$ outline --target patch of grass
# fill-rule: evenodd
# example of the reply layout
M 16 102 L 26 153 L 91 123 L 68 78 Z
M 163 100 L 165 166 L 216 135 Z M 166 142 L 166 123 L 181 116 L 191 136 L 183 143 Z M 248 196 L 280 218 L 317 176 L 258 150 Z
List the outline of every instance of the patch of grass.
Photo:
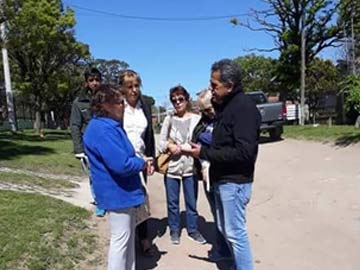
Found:
M 67 189 L 76 188 L 78 185 L 67 180 L 57 179 L 49 179 L 32 175 L 25 174 L 21 173 L 9 172 L 0 172 L 0 182 L 3 182 L 15 184 L 28 185 L 41 187 L 46 189 L 55 190 L 60 190 Z
M 70 270 L 79 269 L 79 265 L 84 263 L 97 248 L 97 238 L 92 232 L 91 228 L 87 225 L 91 215 L 87 210 L 77 207 L 62 201 L 41 195 L 29 194 L 7 191 L 0 191 L 0 209 L 1 213 L 0 226 L 0 269 L 35 270 L 43 270 L 47 269 L 60 270 Z
M 319 126 L 315 127 L 311 125 L 305 126 L 284 126 L 284 137 L 287 138 L 310 140 L 326 142 L 331 141 L 338 145 L 342 145 L 344 146 L 360 142 L 360 129 L 352 126 Z
M 0 166 L 15 168 L 22 168 L 20 169 L 49 173 L 58 174 L 81 175 L 82 173 L 80 163 L 75 158 L 73 152 L 73 147 L 69 131 L 47 130 L 45 138 L 40 138 L 38 134 L 33 130 L 25 130 L 15 134 L 5 131 L 0 132 Z

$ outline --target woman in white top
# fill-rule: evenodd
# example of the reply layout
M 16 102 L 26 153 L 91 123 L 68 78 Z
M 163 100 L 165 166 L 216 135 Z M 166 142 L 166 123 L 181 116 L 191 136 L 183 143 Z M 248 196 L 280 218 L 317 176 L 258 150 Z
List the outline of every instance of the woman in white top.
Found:
M 119 76 L 119 84 L 122 90 L 125 94 L 125 105 L 123 125 L 127 135 L 134 148 L 137 155 L 141 157 L 149 157 L 154 158 L 155 154 L 155 147 L 152 123 L 151 109 L 149 105 L 145 103 L 140 90 L 142 83 L 139 74 L 132 70 L 122 70 Z M 149 256 L 155 255 L 151 241 L 148 237 L 148 225 L 146 220 L 137 226 L 137 231 L 141 246 L 141 249 L 144 255 Z M 147 172 L 151 175 L 154 171 L 153 165 Z M 144 172 L 144 181 L 148 180 Z
M 191 147 L 189 143 L 191 139 L 191 133 L 201 117 L 189 111 L 189 94 L 185 88 L 179 85 L 170 89 L 170 99 L 174 108 L 174 114 L 166 117 L 163 123 L 160 136 L 160 150 L 164 152 L 167 148 L 172 154 L 165 179 L 166 195 L 167 199 L 168 223 L 170 230 L 170 236 L 172 244 L 180 244 L 180 216 L 179 201 L 180 187 L 182 184 L 185 201 L 186 211 L 186 228 L 190 239 L 202 244 L 207 243 L 198 230 L 198 216 L 196 204 L 197 200 L 198 184 L 197 180 L 194 176 L 193 167 L 193 158 L 185 155 L 181 155 L 181 150 Z

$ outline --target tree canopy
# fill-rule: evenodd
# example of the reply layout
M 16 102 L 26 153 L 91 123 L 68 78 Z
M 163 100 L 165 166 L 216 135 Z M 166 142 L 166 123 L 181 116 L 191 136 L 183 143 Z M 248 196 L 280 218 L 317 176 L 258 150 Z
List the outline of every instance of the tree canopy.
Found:
M 72 102 L 77 94 L 84 84 L 84 72 L 87 67 L 94 66 L 98 68 L 103 75 L 104 83 L 117 83 L 120 70 L 130 66 L 125 62 L 115 59 L 108 60 L 104 59 L 95 59 L 90 55 L 89 46 L 75 39 L 74 27 L 76 22 L 73 9 L 64 8 L 61 0 L 4 0 L 4 12 L 0 14 L 0 19 L 6 20 L 7 28 L 7 39 L 2 41 L 2 45 L 8 48 L 13 84 L 17 98 L 26 107 L 28 112 L 35 113 L 35 127 L 39 128 L 41 119 L 44 119 L 44 115 L 51 111 L 55 112 L 56 123 L 66 128 Z M 153 99 L 149 96 L 148 100 L 151 104 Z
M 98 68 L 102 75 L 104 84 L 105 83 L 112 83 L 117 84 L 119 79 L 118 77 L 121 70 L 124 69 L 128 68 L 129 66 L 126 62 L 115 59 L 108 60 L 104 59 L 95 59 L 92 64 L 94 67 Z
M 310 110 L 314 110 L 319 104 L 320 99 L 327 94 L 334 94 L 338 93 L 339 89 L 340 78 L 340 74 L 338 70 L 334 64 L 329 60 L 323 60 L 319 58 L 315 58 L 307 69 L 306 76 L 306 94 L 307 102 L 306 102 L 309 106 Z
M 75 24 L 74 12 L 70 9 L 64 10 L 60 0 L 28 0 L 24 1 L 12 0 L 7 0 L 6 16 L 8 20 L 8 29 L 7 40 L 5 45 L 9 47 L 9 54 L 13 64 L 14 78 L 14 85 L 16 89 L 33 101 L 33 105 L 36 112 L 36 124 L 39 128 L 40 117 L 41 111 L 45 110 L 50 98 L 54 95 L 54 90 L 58 90 L 64 82 L 58 79 L 64 78 L 64 74 L 60 74 L 68 64 L 76 64 L 80 61 L 89 56 L 88 46 L 77 41 L 74 36 L 73 28 Z
M 277 60 L 267 57 L 262 56 L 258 56 L 254 54 L 250 54 L 234 59 L 235 62 L 239 64 L 242 70 L 242 80 L 245 91 L 258 91 L 260 90 L 269 93 L 277 91 L 276 87 L 273 83 L 275 79 L 276 74 L 276 70 Z
M 306 45 L 305 56 L 307 65 L 309 65 L 316 56 L 327 47 L 339 45 L 343 35 L 343 27 L 336 22 L 336 18 L 340 2 L 335 0 L 264 0 L 268 7 L 266 10 L 250 10 L 250 17 L 251 21 L 242 22 L 235 18 L 231 22 L 238 25 L 244 26 L 254 31 L 262 31 L 272 36 L 274 43 L 274 47 L 262 50 L 267 51 L 278 50 L 280 53 L 278 69 L 277 71 L 278 75 L 277 80 L 281 83 L 281 87 L 286 94 L 297 89 L 300 84 L 301 41 L 301 36 L 303 29 L 305 32 Z

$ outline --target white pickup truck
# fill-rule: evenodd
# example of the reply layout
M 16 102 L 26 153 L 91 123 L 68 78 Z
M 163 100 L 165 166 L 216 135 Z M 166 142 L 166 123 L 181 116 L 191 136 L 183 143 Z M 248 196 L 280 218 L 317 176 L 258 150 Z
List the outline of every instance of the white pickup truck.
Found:
M 269 103 L 265 94 L 261 91 L 257 91 L 255 92 L 247 92 L 246 94 L 250 96 L 255 102 L 259 110 L 262 117 L 261 126 L 260 128 L 262 132 L 269 132 L 271 140 L 279 140 L 283 132 L 283 125 L 285 121 L 286 117 L 286 107 L 283 102 Z

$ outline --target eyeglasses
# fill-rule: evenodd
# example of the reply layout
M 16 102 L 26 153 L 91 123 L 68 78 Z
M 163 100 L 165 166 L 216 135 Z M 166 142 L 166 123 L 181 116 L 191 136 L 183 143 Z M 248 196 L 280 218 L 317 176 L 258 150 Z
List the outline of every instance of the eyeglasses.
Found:
M 173 104 L 182 103 L 186 100 L 185 97 L 179 96 L 181 97 L 175 98 L 171 98 L 171 101 Z

